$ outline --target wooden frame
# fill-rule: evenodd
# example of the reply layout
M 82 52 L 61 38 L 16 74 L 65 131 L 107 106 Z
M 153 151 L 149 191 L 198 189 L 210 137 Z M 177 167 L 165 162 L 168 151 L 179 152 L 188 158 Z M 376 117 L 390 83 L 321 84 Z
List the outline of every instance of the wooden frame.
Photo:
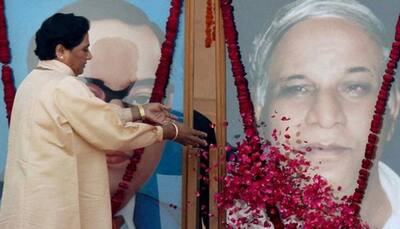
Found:
M 219 7 L 219 1 L 215 0 L 216 41 L 210 48 L 206 48 L 204 44 L 205 32 L 205 23 L 206 1 L 186 0 L 185 5 L 185 72 L 184 95 L 184 108 L 185 122 L 191 126 L 193 119 L 193 110 L 195 109 L 206 115 L 215 124 L 215 128 L 217 141 L 217 147 L 210 150 L 209 158 L 210 162 L 210 166 L 218 164 L 218 168 L 213 168 L 210 172 L 210 195 L 209 202 L 211 215 L 210 220 L 210 228 L 221 228 L 224 221 L 224 213 L 219 213 L 213 198 L 214 194 L 218 192 L 221 188 L 217 178 L 222 177 L 225 173 L 225 157 L 226 129 L 224 125 L 226 118 L 225 110 L 226 105 L 225 98 L 225 50 L 222 23 Z M 197 157 L 192 156 L 194 152 L 191 148 L 185 147 L 184 152 L 183 171 L 182 228 L 196 228 L 199 222 L 198 205 L 198 198 L 195 196 L 198 189 L 197 183 L 198 163 Z M 215 85 L 215 87 L 210 87 L 210 85 Z
M 192 24 L 193 24 L 194 5 L 194 1 L 185 1 L 184 9 L 185 11 L 185 19 L 184 21 L 185 25 L 184 46 L 185 50 L 184 53 L 185 57 L 184 68 L 184 117 L 185 123 L 192 127 L 193 119 L 193 104 L 192 100 L 193 94 L 193 73 L 194 65 L 193 61 L 194 57 L 193 46 L 193 42 L 194 32 Z M 197 187 L 196 180 L 197 182 L 197 171 L 192 171 L 192 168 L 195 168 L 196 162 L 193 157 L 189 157 L 192 149 L 188 147 L 184 147 L 183 152 L 183 167 L 182 203 L 182 228 L 196 228 L 196 222 L 197 218 L 196 214 L 188 208 L 194 205 L 192 204 L 197 204 L 194 193 Z M 196 179 L 189 179 L 194 177 Z

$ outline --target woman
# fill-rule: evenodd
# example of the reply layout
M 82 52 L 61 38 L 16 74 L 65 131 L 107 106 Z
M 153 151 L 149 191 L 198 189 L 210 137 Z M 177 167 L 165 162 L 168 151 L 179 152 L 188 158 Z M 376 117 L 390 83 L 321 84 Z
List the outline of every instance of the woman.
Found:
M 162 104 L 151 104 L 144 106 L 135 106 L 123 109 L 112 106 L 97 98 L 84 84 L 75 77 L 83 72 L 86 62 L 92 58 L 88 49 L 89 45 L 88 35 L 89 23 L 86 18 L 73 15 L 57 13 L 46 20 L 36 34 L 36 54 L 40 60 L 38 67 L 31 72 L 22 83 L 16 95 L 9 135 L 9 148 L 5 176 L 5 184 L 0 219 L 0 228 L 111 228 L 111 212 L 107 168 L 105 155 L 107 151 L 125 151 L 146 146 L 167 139 L 171 139 L 186 145 L 203 145 L 205 134 L 180 124 L 169 121 L 172 117 Z M 163 125 L 154 126 L 132 121 L 144 120 Z

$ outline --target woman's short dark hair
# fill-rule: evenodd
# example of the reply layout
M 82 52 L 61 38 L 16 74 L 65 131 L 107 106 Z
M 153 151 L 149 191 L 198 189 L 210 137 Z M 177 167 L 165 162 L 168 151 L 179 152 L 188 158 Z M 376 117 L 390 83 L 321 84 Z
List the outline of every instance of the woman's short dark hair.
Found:
M 39 29 L 36 33 L 36 48 L 34 52 L 40 60 L 48 60 L 55 59 L 55 49 L 58 44 L 62 44 L 65 48 L 70 50 L 79 45 L 83 40 L 85 36 L 89 29 L 89 21 L 84 17 L 80 16 L 76 16 L 71 13 L 69 14 L 57 13 L 45 20 Z

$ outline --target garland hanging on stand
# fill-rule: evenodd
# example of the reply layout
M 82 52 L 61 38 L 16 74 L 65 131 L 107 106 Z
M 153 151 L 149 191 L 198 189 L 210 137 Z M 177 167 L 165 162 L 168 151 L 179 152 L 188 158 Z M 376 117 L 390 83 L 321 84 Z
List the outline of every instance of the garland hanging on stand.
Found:
M 248 82 L 245 77 L 246 73 L 241 58 L 240 49 L 238 43 L 238 33 L 236 29 L 233 12 L 232 0 L 221 0 L 220 4 L 222 15 L 225 41 L 228 51 L 228 55 L 231 61 L 231 66 L 235 84 L 237 91 L 237 96 L 239 104 L 239 109 L 242 119 L 244 127 L 244 131 L 246 138 L 245 144 L 249 150 L 246 154 L 250 156 L 259 154 L 261 147 L 260 138 L 258 135 L 253 105 L 248 87 Z M 274 203 L 266 205 L 267 214 L 276 229 L 280 229 L 284 227 L 277 208 Z
M 210 48 L 212 43 L 215 42 L 216 35 L 215 30 L 216 29 L 215 24 L 215 19 L 214 15 L 215 9 L 213 0 L 207 0 L 205 23 L 205 46 L 206 48 Z
M 238 43 L 238 34 L 234 20 L 233 12 L 233 8 L 231 4 L 232 0 L 221 0 L 220 5 L 222 14 L 224 34 L 225 38 L 225 42 L 228 50 L 228 54 L 231 61 L 231 66 L 235 84 L 237 91 L 237 96 L 239 104 L 239 111 L 243 121 L 245 136 L 249 138 L 253 138 L 254 142 L 259 142 L 254 112 L 254 108 L 253 104 L 251 100 L 250 93 L 248 87 L 248 82 L 245 77 L 246 73 L 243 65 L 241 59 L 240 49 Z
M 4 100 L 6 107 L 7 114 L 8 124 L 10 123 L 12 108 L 15 95 L 16 91 L 13 78 L 12 69 L 9 65 L 11 58 L 8 36 L 7 31 L 7 27 L 5 15 L 5 7 L 4 0 L 0 0 L 0 61 L 2 64 L 2 80 L 4 88 L 3 90 L 4 94 Z

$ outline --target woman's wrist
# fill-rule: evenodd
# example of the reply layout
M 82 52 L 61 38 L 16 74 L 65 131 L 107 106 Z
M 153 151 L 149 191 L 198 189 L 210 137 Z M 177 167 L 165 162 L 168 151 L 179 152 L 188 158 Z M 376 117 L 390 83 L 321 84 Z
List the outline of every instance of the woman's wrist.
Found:
M 174 141 L 178 138 L 179 130 L 179 129 L 176 123 L 172 122 L 170 122 L 173 126 L 175 130 L 175 134 L 173 138 L 170 140 Z
M 144 115 L 143 118 L 139 107 L 140 106 L 135 106 L 137 105 L 129 107 L 131 114 L 131 118 L 132 122 L 143 120 L 144 120 Z M 142 108 L 143 110 L 143 107 Z
M 146 117 L 146 115 L 145 111 L 143 107 L 143 105 L 139 105 L 141 104 L 137 105 L 137 106 L 141 120 L 144 121 L 145 121 Z
M 174 123 L 172 122 L 168 122 L 162 126 L 163 132 L 163 139 L 166 140 L 176 140 L 176 139 L 178 135 L 179 130 L 178 126 Z

